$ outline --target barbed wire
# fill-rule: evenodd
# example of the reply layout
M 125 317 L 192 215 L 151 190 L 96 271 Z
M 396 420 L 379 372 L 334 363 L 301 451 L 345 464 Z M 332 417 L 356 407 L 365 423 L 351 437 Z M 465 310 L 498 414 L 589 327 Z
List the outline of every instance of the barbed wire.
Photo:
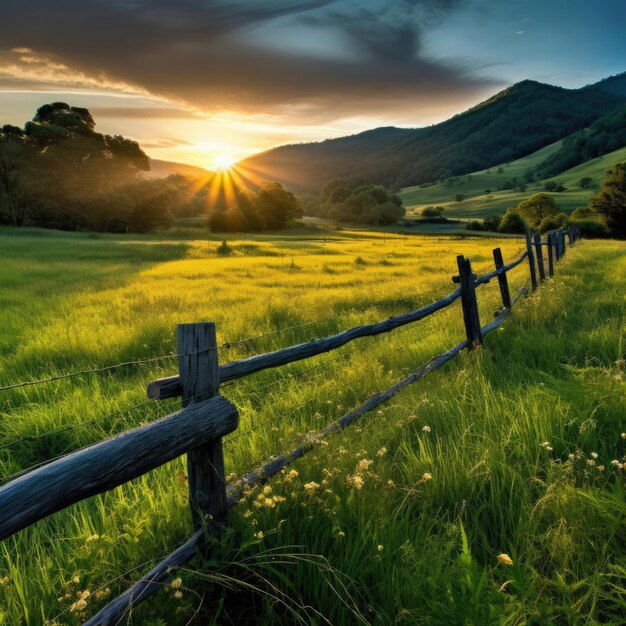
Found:
M 121 368 L 147 364 L 206 353 L 221 349 L 228 349 L 249 343 L 265 337 L 278 334 L 328 321 L 357 313 L 364 313 L 377 307 L 381 303 L 371 303 L 366 307 L 359 309 L 353 308 L 325 317 L 269 331 L 245 338 L 230 342 L 225 342 L 217 346 L 192 352 L 175 353 L 127 361 L 101 367 L 75 371 L 30 381 L 23 381 L 6 385 L 0 387 L 0 392 L 26 387 L 40 385 L 92 374 L 104 373 Z M 410 304 L 408 300 L 396 299 L 398 303 Z M 383 280 L 373 284 L 385 284 Z

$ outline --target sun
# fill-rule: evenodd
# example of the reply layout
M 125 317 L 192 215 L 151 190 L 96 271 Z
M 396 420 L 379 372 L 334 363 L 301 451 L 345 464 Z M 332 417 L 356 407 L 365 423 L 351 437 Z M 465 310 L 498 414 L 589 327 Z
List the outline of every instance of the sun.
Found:
M 227 154 L 216 154 L 213 159 L 213 169 L 221 172 L 226 171 L 230 169 L 234 166 L 236 162 L 234 158 Z

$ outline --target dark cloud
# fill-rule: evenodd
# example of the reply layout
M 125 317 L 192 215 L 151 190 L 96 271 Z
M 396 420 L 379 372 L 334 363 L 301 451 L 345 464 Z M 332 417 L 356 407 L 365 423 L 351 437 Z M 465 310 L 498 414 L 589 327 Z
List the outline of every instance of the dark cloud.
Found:
M 209 0 L 22 0 L 18 3 L 0 3 L 0 42 L 8 48 L 31 48 L 53 62 L 58 62 L 107 84 L 125 83 L 169 99 L 186 102 L 201 109 L 283 114 L 320 119 L 405 109 L 408 101 L 417 106 L 443 99 L 465 100 L 494 83 L 472 77 L 466 66 L 439 63 L 425 58 L 419 42 L 422 31 L 460 5 L 460 0 L 412 0 L 356 2 L 349 0 L 256 0 L 248 2 Z M 271 24 L 291 19 L 294 29 L 304 28 L 303 37 L 332 33 L 344 45 L 318 54 L 301 51 L 294 53 L 290 44 L 280 45 L 280 30 L 271 38 Z M 251 36 L 255 28 L 265 27 L 265 39 Z

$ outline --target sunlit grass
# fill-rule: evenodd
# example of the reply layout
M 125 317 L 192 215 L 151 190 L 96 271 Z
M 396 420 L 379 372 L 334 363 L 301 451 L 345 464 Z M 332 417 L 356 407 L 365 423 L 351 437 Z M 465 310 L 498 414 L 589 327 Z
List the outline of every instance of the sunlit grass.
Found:
M 168 589 L 136 612 L 135 623 L 188 623 L 207 592 L 199 623 L 222 623 L 250 616 L 263 623 L 315 622 L 321 612 L 330 623 L 501 623 L 618 620 L 624 578 L 623 481 L 610 461 L 626 453 L 623 367 L 626 258 L 624 244 L 581 242 L 558 267 L 558 277 L 520 307 L 502 329 L 488 337 L 486 348 L 460 357 L 294 466 L 298 476 L 285 472 L 266 494 L 252 493 L 230 515 L 234 534 L 225 536 L 202 580 L 190 570 L 183 573 L 183 589 Z M 225 249 L 219 241 L 60 237 L 40 242 L 35 236 L 2 238 L 2 322 L 1 384 L 176 352 L 175 325 L 182 322 L 216 321 L 222 362 L 296 343 L 422 306 L 455 289 L 456 254 L 469 255 L 478 274 L 492 269 L 491 248 L 500 245 L 507 260 L 518 253 L 520 240 L 403 237 L 376 233 L 343 232 L 324 236 L 230 238 Z M 38 624 L 58 617 L 59 623 L 77 623 L 122 590 L 160 554 L 168 552 L 191 533 L 183 458 L 123 487 L 70 508 L 4 542 L 0 592 L 0 622 Z M 386 336 L 362 339 L 333 353 L 240 380 L 222 389 L 241 409 L 241 426 L 225 443 L 227 471 L 241 474 L 273 454 L 279 453 L 463 338 L 459 304 Z M 145 400 L 145 384 L 155 377 L 175 373 L 175 358 L 4 393 L 0 399 L 0 444 L 39 434 L 0 451 L 2 479 L 31 465 L 177 409 L 177 399 L 140 407 L 127 413 L 110 415 Z M 500 305 L 496 281 L 478 290 L 484 324 Z M 510 274 L 512 292 L 528 282 L 525 263 Z M 272 566 L 265 551 L 277 549 L 286 562 Z M 585 465 L 594 451 L 604 472 Z M 497 565 L 499 553 L 510 554 L 513 566 Z M 332 589 L 344 584 L 345 604 Z M 585 461 L 567 459 L 582 449 Z M 225 606 L 217 601 L 226 587 Z

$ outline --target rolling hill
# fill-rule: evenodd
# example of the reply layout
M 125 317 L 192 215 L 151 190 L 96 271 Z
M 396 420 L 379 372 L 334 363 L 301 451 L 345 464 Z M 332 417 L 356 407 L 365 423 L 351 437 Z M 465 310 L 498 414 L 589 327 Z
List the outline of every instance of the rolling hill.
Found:
M 150 159 L 151 170 L 146 175 L 150 178 L 164 178 L 173 174 L 180 174 L 188 177 L 197 178 L 208 175 L 209 174 L 208 170 L 195 166 L 183 163 L 169 161 L 156 159 Z
M 579 89 L 566 89 L 529 80 L 518 83 L 465 112 L 437 125 L 419 129 L 379 128 L 355 135 L 313 143 L 286 145 L 255 155 L 241 162 L 241 166 L 266 179 L 277 180 L 297 190 L 317 191 L 329 180 L 338 176 L 357 175 L 391 186 L 404 187 L 481 170 L 525 156 L 588 126 L 626 101 L 626 73 Z
M 521 179 L 526 171 L 533 168 L 560 151 L 564 142 L 558 141 L 528 156 L 509 163 L 473 173 L 442 183 L 420 187 L 416 186 L 405 188 L 399 194 L 407 208 L 407 214 L 419 214 L 424 207 L 433 205 L 444 206 L 446 216 L 474 218 L 482 217 L 495 213 L 503 214 L 508 207 L 517 205 L 520 201 L 534 193 L 543 192 L 545 182 L 552 181 L 563 184 L 566 190 L 558 193 L 551 193 L 563 211 L 569 213 L 578 207 L 586 205 L 600 183 L 606 171 L 617 163 L 626 161 L 626 147 L 587 161 L 546 180 L 528 183 L 525 192 L 516 189 L 496 191 L 506 180 Z M 579 184 L 580 179 L 587 176 L 593 179 L 592 188 L 582 189 Z M 461 202 L 456 201 L 457 193 L 465 196 Z

